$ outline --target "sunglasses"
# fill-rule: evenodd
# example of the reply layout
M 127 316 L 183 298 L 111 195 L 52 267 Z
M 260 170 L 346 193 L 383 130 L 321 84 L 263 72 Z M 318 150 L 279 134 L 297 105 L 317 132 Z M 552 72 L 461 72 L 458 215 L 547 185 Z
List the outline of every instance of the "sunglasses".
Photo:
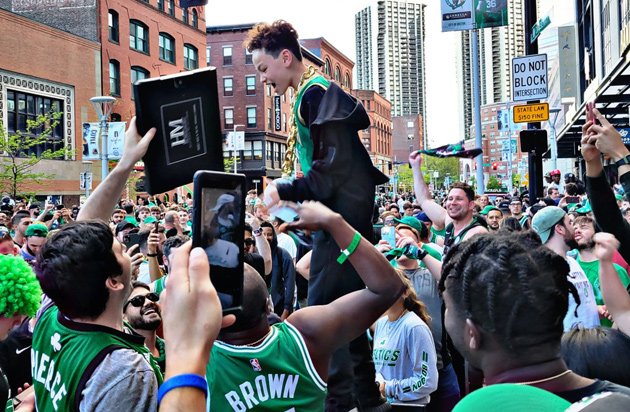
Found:
M 145 295 L 138 295 L 131 299 L 126 302 L 123 308 L 123 312 L 125 311 L 129 304 L 130 304 L 135 307 L 141 307 L 143 306 L 145 302 L 145 298 L 151 301 L 152 302 L 156 302 L 159 300 L 159 296 L 155 293 L 151 292 Z
M 247 238 L 243 240 L 245 241 L 244 242 L 245 246 L 251 246 L 255 244 L 255 242 L 254 238 Z

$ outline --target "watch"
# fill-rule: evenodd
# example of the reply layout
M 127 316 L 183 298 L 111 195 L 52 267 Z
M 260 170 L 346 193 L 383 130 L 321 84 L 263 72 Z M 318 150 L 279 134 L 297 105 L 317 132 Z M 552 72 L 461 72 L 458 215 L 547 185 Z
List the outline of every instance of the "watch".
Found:
M 630 165 L 630 154 L 629 154 L 617 161 L 615 163 L 616 166 L 619 167 L 626 165 Z
M 256 235 L 256 237 L 261 235 L 262 233 L 262 228 L 257 228 L 259 229 L 254 229 L 252 232 L 255 237 Z

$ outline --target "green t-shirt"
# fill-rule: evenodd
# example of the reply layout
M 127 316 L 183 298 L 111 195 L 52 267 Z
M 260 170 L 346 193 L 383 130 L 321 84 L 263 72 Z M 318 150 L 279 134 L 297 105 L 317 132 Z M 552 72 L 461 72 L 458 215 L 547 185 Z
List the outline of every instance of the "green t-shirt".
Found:
M 288 322 L 273 325 L 267 337 L 257 346 L 234 346 L 216 340 L 211 352 L 211 360 L 207 366 L 206 375 L 209 386 L 208 411 L 243 411 L 253 409 L 257 411 L 306 411 L 311 412 L 324 411 L 326 392 L 326 384 L 319 376 L 314 367 L 304 341 L 299 331 Z
M 298 140 L 296 143 L 296 147 L 301 169 L 306 176 L 310 170 L 313 159 L 313 143 L 310 137 L 310 131 L 307 125 L 303 124 L 299 116 L 302 98 L 306 90 L 315 85 L 327 89 L 331 82 L 321 75 L 316 75 L 307 82 L 305 86 L 300 89 L 296 96 L 293 115 L 296 120 L 296 123 L 298 131 Z
M 437 239 L 438 241 L 438 237 L 444 238 L 446 233 L 446 229 L 444 228 L 440 230 L 436 230 L 432 224 L 430 231 L 430 235 L 429 240 L 431 243 L 435 243 L 438 244 Z
M 108 354 L 119 349 L 131 349 L 144 357 L 155 372 L 158 384 L 162 383 L 162 375 L 157 365 L 151 358 L 149 351 L 144 344 L 144 337 L 129 334 L 103 326 L 72 322 L 61 315 L 57 307 L 53 305 L 43 313 L 34 329 L 31 352 L 33 384 L 36 397 L 36 407 L 39 412 L 78 410 L 81 399 L 81 394 L 90 376 Z
M 599 273 L 599 260 L 588 262 L 582 262 L 578 253 L 576 256 L 576 260 L 584 271 L 593 288 L 595 299 L 597 305 L 605 305 L 601 292 L 601 289 Z M 630 278 L 626 270 L 617 264 L 613 264 L 621 281 L 626 289 L 630 283 Z M 612 322 L 607 319 L 603 318 L 600 321 L 600 325 L 609 327 L 612 326 Z
M 152 283 L 153 285 L 153 292 L 160 296 L 163 291 L 164 291 L 166 286 L 166 282 L 168 275 L 165 275 L 160 278 Z

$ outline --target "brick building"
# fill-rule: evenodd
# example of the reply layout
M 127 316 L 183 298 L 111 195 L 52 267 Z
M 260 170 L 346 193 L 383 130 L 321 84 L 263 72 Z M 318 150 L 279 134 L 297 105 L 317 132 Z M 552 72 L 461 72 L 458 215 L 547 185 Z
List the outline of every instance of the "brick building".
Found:
M 64 203 L 70 205 L 79 201 L 79 174 L 84 170 L 80 160 L 81 150 L 82 129 L 81 122 L 96 120 L 89 98 L 102 92 L 97 86 L 101 71 L 100 64 L 100 46 L 97 42 L 48 26 L 0 7 L 0 24 L 3 33 L 0 39 L 0 120 L 4 128 L 10 133 L 16 130 L 26 130 L 26 119 L 34 119 L 37 114 L 42 114 L 51 108 L 62 113 L 61 121 L 50 140 L 50 145 L 58 149 L 62 145 L 72 150 L 72 154 L 64 159 L 56 160 L 42 160 L 32 171 L 51 174 L 55 177 L 26 189 L 41 195 L 50 194 L 62 194 Z
M 352 89 L 352 73 L 355 63 L 337 49 L 323 37 L 311 39 L 304 39 L 300 40 L 301 45 L 310 51 L 323 61 L 322 72 L 326 78 L 333 80 L 344 89 L 348 94 Z
M 377 92 L 370 90 L 353 90 L 352 95 L 356 97 L 364 106 L 370 118 L 371 124 L 369 128 L 359 132 L 359 136 L 367 150 L 374 165 L 385 174 L 390 175 L 393 169 L 389 168 L 392 161 L 392 128 L 391 103 Z
M 414 150 L 424 149 L 423 128 L 423 122 L 422 115 L 416 115 L 392 117 L 393 129 L 392 143 L 393 147 L 393 156 L 396 163 L 406 163 L 410 152 Z
M 113 95 L 118 99 L 113 111 L 112 120 L 128 121 L 134 113 L 131 82 L 144 77 L 153 77 L 205 66 L 202 55 L 205 45 L 205 14 L 203 6 L 181 10 L 178 0 L 63 0 L 42 2 L 27 0 L 0 0 L 0 24 L 4 31 L 0 39 L 0 119 L 10 127 L 24 129 L 25 118 L 35 115 L 40 103 L 45 107 L 57 105 L 63 109 L 63 122 L 55 136 L 56 142 L 62 141 L 75 152 L 65 160 L 43 161 L 35 169 L 55 174 L 55 178 L 33 189 L 38 195 L 62 194 L 76 202 L 81 192 L 79 188 L 79 175 L 87 166 L 92 168 L 95 185 L 100 181 L 100 161 L 88 166 L 81 163 L 82 131 L 81 123 L 99 120 L 88 98 L 98 95 Z M 10 123 L 15 117 L 17 124 Z

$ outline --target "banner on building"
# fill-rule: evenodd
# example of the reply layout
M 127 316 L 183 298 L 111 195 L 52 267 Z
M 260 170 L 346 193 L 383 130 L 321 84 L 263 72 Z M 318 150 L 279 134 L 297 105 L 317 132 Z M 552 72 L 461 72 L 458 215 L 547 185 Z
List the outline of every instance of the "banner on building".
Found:
M 280 131 L 282 127 L 281 114 L 281 96 L 275 95 L 274 98 L 274 120 L 275 131 Z
M 442 31 L 458 31 L 501 26 L 508 25 L 508 19 L 507 0 L 441 0 L 442 26 Z
M 83 123 L 83 160 L 97 160 L 101 159 L 101 144 L 99 127 L 99 123 Z M 122 156 L 124 145 L 124 141 L 126 122 L 109 122 L 107 129 L 108 137 L 107 146 L 108 158 L 111 160 L 119 160 Z

